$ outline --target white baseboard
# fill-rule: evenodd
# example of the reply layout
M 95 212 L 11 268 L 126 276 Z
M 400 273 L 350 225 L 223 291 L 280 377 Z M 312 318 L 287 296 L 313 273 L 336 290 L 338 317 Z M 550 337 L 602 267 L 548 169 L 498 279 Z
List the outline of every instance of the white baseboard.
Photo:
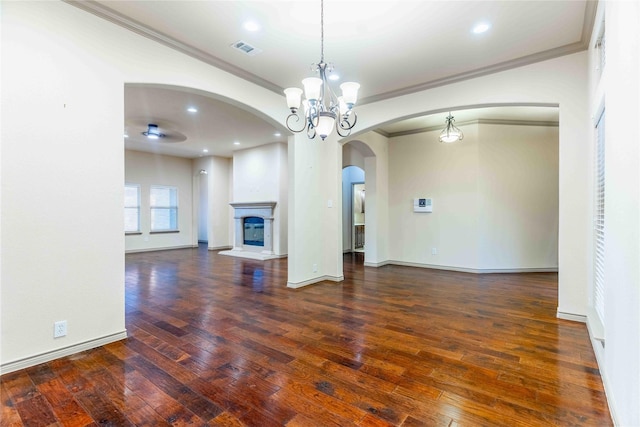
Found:
M 392 263 L 388 260 L 387 261 L 377 262 L 369 262 L 365 261 L 364 264 L 364 266 L 369 267 L 381 267 Z
M 557 313 L 556 317 L 560 319 L 574 321 L 583 323 L 587 323 L 587 318 L 585 315 L 581 315 L 563 312 L 558 310 Z
M 230 245 L 226 245 L 224 246 L 210 247 L 206 248 L 210 251 L 226 250 L 230 250 L 234 247 Z
M 180 246 L 165 247 L 151 248 L 133 249 L 129 250 L 125 250 L 125 254 L 133 253 L 152 252 L 157 251 L 172 250 L 177 249 L 196 248 L 199 246 L 195 245 L 182 245 Z
M 120 332 L 80 343 L 59 349 L 43 353 L 6 363 L 0 365 L 0 375 L 16 371 L 64 357 L 114 342 L 122 340 L 127 338 L 127 332 L 125 330 Z
M 300 282 L 287 282 L 287 287 L 295 289 L 314 284 L 323 281 L 330 281 L 339 282 L 344 280 L 344 276 L 334 276 L 327 275 L 319 277 Z
M 376 263 L 366 262 L 363 265 L 373 267 L 380 267 L 386 265 L 396 265 L 414 267 L 432 269 L 461 272 L 479 274 L 501 273 L 505 274 L 514 273 L 554 272 L 558 272 L 558 267 L 540 268 L 523 268 L 501 269 L 476 269 L 461 267 L 420 263 L 408 262 L 396 260 L 388 260 Z

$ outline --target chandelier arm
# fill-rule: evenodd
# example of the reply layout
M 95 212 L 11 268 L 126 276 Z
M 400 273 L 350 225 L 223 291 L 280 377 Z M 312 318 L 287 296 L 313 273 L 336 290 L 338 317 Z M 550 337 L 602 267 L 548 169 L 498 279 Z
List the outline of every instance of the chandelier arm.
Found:
M 301 121 L 300 116 L 296 113 L 291 113 L 287 118 L 285 123 L 288 129 L 293 132 L 295 133 L 299 133 L 303 131 L 305 129 L 306 125 L 306 120 L 303 121 L 303 126 L 299 129 L 293 128 L 290 124 L 291 119 L 295 117 L 295 122 L 299 122 Z
M 318 100 L 317 104 L 315 104 L 320 106 L 310 106 L 308 111 L 307 113 L 307 117 L 309 122 L 309 126 L 313 128 L 317 127 L 319 124 L 319 112 L 323 111 L 322 107 L 323 103 Z
M 310 122 L 306 129 L 307 131 L 307 137 L 310 139 L 314 139 L 316 135 L 316 127 L 312 126 Z
M 356 125 L 357 121 L 357 115 L 355 111 L 351 110 L 342 116 L 339 124 L 342 129 L 346 130 L 350 130 Z M 353 115 L 353 122 L 350 121 L 350 116 Z
M 340 124 L 336 124 L 336 130 L 339 136 L 342 137 L 346 137 L 350 135 L 352 127 L 346 128 L 343 127 L 341 123 Z

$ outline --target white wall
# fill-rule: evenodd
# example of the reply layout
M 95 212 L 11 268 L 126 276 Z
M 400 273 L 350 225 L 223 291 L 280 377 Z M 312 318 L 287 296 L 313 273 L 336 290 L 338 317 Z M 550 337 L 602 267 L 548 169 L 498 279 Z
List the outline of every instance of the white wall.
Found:
M 125 150 L 125 183 L 140 185 L 141 198 L 140 223 L 141 235 L 127 235 L 125 239 L 125 251 L 130 252 L 186 247 L 192 247 L 197 239 L 197 229 L 193 221 L 193 186 L 195 176 L 192 172 L 192 160 L 184 158 L 127 150 Z M 150 207 L 149 203 L 150 189 L 152 185 L 158 185 L 176 187 L 178 192 L 178 225 L 179 233 L 150 233 Z M 200 179 L 199 173 L 196 179 Z
M 273 226 L 274 245 L 273 250 L 276 255 L 286 255 L 287 251 L 286 233 L 287 227 L 287 212 L 288 208 L 287 197 L 287 146 L 281 143 L 274 143 L 250 149 L 235 151 L 233 159 L 233 202 L 253 202 L 276 201 Z
M 606 63 L 600 83 L 594 78 L 591 83 L 591 112 L 595 121 L 602 99 L 605 103 L 605 262 L 604 268 L 605 290 L 604 348 L 598 340 L 592 341 L 597 354 L 609 404 L 617 425 L 624 426 L 640 426 L 640 301 L 640 147 L 638 143 L 640 139 L 640 74 L 640 4 L 636 2 L 626 2 L 608 1 L 599 3 L 599 15 L 605 8 L 606 46 Z M 592 41 L 590 69 L 595 72 L 597 64 L 593 48 L 598 29 L 596 25 Z M 589 127 L 592 132 L 594 125 L 593 121 Z M 593 151 L 593 143 L 588 148 Z M 595 321 L 589 318 L 590 325 Z

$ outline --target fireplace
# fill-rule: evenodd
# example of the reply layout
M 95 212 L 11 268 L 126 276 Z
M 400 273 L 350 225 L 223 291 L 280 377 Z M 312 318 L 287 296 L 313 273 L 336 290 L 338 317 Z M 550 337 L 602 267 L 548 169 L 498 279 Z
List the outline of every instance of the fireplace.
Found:
M 264 247 L 264 219 L 260 217 L 250 216 L 252 217 L 245 217 L 243 220 L 243 245 L 257 246 Z
M 274 210 L 277 202 L 233 202 L 229 204 L 234 208 L 234 219 L 235 227 L 234 246 L 232 250 L 219 252 L 226 255 L 265 260 L 278 257 L 273 253 L 273 230 Z

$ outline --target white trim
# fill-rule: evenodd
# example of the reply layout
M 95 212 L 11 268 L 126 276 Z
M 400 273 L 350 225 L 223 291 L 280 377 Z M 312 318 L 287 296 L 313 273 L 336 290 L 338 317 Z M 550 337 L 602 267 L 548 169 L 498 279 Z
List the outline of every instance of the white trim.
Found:
M 227 250 L 229 250 L 233 248 L 233 246 L 229 245 L 224 245 L 226 246 L 208 247 L 209 252 L 210 251 Z
M 600 375 L 603 385 L 607 403 L 614 426 L 621 426 L 620 422 L 615 410 L 617 406 L 614 402 L 615 398 L 613 394 L 613 388 L 610 383 L 609 378 L 605 369 L 605 343 L 604 339 L 601 340 L 592 336 L 592 330 L 590 325 L 589 318 L 594 314 L 598 320 L 597 314 L 591 309 L 594 312 L 589 314 L 587 323 L 587 327 L 591 340 L 592 347 L 595 355 L 597 364 L 600 371 Z
M 181 246 L 165 247 L 151 248 L 133 249 L 127 250 L 126 249 L 125 254 L 133 253 L 150 252 L 159 251 L 170 250 L 179 249 L 196 248 L 199 246 L 197 245 L 179 245 Z
M 512 273 L 525 273 L 548 272 L 558 272 L 558 267 L 528 268 L 496 269 L 476 269 L 461 267 L 440 265 L 436 265 L 419 263 L 407 262 L 396 260 L 389 260 L 378 263 L 365 262 L 365 266 L 378 267 L 390 264 L 395 265 L 441 270 L 453 271 L 477 274 L 499 273 L 503 273 L 507 274 Z
M 597 313 L 594 307 L 590 306 L 589 305 L 587 313 L 587 325 L 590 337 L 594 340 L 604 342 L 605 338 L 605 329 L 600 319 L 600 317 Z
M 246 250 L 246 251 L 237 250 L 236 248 L 231 250 L 227 250 L 218 252 L 219 255 L 229 256 L 243 258 L 248 259 L 252 259 L 264 261 L 283 257 L 284 256 L 273 254 L 268 254 L 260 252 L 254 252 Z
M 64 357 L 69 356 L 84 351 L 122 340 L 127 338 L 127 333 L 125 330 L 112 334 L 73 345 L 59 349 L 39 354 L 10 362 L 0 365 L 0 374 L 4 374 L 16 371 Z
M 374 267 L 376 268 L 381 267 L 392 263 L 388 260 L 385 261 L 377 262 L 369 262 L 365 261 L 364 264 L 365 267 Z
M 562 312 L 558 310 L 557 313 L 556 317 L 560 319 L 579 322 L 583 323 L 587 323 L 587 318 L 585 315 L 581 315 L 563 312 Z
M 344 280 L 344 276 L 335 276 L 325 275 L 319 277 L 295 283 L 293 282 L 287 282 L 287 287 L 295 289 L 310 285 L 324 281 L 330 281 L 339 282 Z

